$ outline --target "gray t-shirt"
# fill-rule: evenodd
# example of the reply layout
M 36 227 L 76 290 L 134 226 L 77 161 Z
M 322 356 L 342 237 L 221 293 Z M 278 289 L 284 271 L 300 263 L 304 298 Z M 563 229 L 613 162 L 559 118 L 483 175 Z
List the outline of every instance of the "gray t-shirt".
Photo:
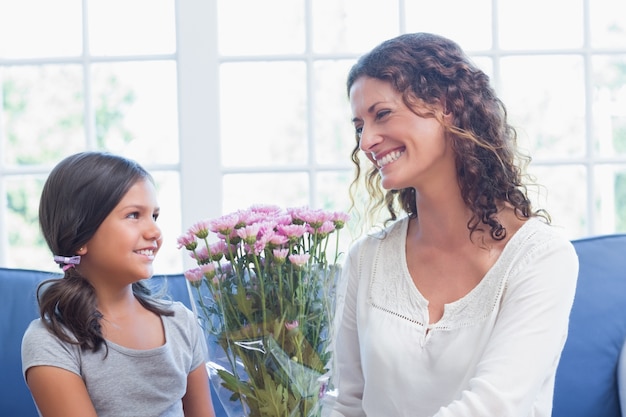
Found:
M 108 341 L 108 356 L 103 346 L 97 353 L 90 350 L 82 351 L 78 346 L 63 342 L 49 332 L 39 318 L 34 320 L 25 332 L 22 343 L 22 368 L 24 376 L 29 367 L 44 365 L 53 366 L 65 369 L 82 377 L 94 406 L 99 417 L 180 417 L 184 416 L 181 400 L 186 391 L 187 376 L 191 371 L 204 364 L 207 359 L 206 343 L 199 324 L 192 312 L 179 302 L 174 302 L 171 306 L 175 316 L 162 316 L 166 343 L 158 348 L 146 350 L 136 350 L 127 348 Z

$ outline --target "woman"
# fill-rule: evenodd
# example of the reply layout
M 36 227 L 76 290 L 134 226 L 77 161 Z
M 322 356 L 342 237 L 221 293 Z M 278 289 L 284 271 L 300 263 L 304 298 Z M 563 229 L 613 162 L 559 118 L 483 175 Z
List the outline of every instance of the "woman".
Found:
M 550 416 L 556 368 L 565 342 L 578 271 L 578 261 L 572 245 L 549 225 L 548 215 L 533 208 L 526 192 L 514 130 L 507 122 L 505 107 L 492 90 L 487 76 L 474 65 L 454 42 L 436 35 L 419 33 L 402 35 L 386 41 L 358 60 L 349 73 L 347 84 L 357 142 L 351 158 L 358 168 L 354 185 L 364 177 L 373 209 L 386 207 L 390 215 L 384 231 L 363 237 L 352 246 L 344 267 L 344 295 L 339 296 L 336 356 L 338 396 L 332 416 L 472 416 Z M 370 160 L 370 168 L 364 173 L 359 160 L 360 151 Z

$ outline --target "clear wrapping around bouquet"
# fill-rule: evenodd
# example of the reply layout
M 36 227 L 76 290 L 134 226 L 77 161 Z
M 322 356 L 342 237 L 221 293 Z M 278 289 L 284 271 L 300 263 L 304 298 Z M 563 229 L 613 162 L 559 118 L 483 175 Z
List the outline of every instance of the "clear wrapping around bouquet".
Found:
M 221 403 L 229 416 L 287 416 L 312 417 L 322 415 L 322 400 L 328 387 L 329 375 L 331 329 L 336 285 L 341 271 L 338 265 L 323 266 L 313 265 L 301 267 L 284 264 L 263 270 L 264 276 L 260 277 L 255 273 L 217 272 L 215 279 L 190 286 L 199 318 L 205 331 L 210 358 L 207 365 L 211 381 Z
M 178 239 L 179 248 L 185 248 L 196 261 L 198 266 L 185 272 L 196 311 L 203 327 L 209 349 L 209 374 L 220 401 L 229 416 L 274 417 L 312 417 L 321 415 L 321 398 L 325 397 L 331 366 L 331 342 L 335 295 L 340 269 L 338 265 L 339 245 L 339 232 L 349 218 L 345 213 L 309 209 L 305 207 L 284 209 L 274 206 L 253 206 L 248 209 L 234 212 L 212 220 L 198 222 Z

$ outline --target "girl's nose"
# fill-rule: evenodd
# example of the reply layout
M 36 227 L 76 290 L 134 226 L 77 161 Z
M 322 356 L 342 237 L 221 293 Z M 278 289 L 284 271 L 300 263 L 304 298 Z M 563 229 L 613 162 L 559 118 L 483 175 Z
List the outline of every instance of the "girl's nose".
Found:
M 162 238 L 161 230 L 155 220 L 152 220 L 146 231 L 146 239 L 149 240 L 160 241 Z

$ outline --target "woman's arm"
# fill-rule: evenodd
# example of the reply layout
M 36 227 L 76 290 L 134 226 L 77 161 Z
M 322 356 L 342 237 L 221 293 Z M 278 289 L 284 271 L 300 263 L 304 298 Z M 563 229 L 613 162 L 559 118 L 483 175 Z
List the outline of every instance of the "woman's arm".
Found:
M 364 415 L 362 408 L 362 399 L 364 384 L 361 362 L 357 324 L 357 314 L 356 309 L 361 273 L 362 247 L 368 244 L 362 241 L 353 245 L 344 263 L 340 285 L 337 292 L 337 308 L 335 320 L 336 332 L 333 351 L 335 367 L 333 378 L 335 382 L 338 394 L 331 417 L 351 417 Z
M 74 373 L 58 367 L 50 366 L 35 366 L 28 369 L 26 373 L 27 384 L 32 394 L 34 400 L 40 412 L 43 417 L 97 417 L 97 415 L 82 378 Z
M 187 378 L 187 390 L 182 400 L 185 417 L 213 417 L 215 416 L 211 398 L 211 394 L 209 384 L 209 378 L 206 370 L 206 366 L 203 364 L 190 372 Z

